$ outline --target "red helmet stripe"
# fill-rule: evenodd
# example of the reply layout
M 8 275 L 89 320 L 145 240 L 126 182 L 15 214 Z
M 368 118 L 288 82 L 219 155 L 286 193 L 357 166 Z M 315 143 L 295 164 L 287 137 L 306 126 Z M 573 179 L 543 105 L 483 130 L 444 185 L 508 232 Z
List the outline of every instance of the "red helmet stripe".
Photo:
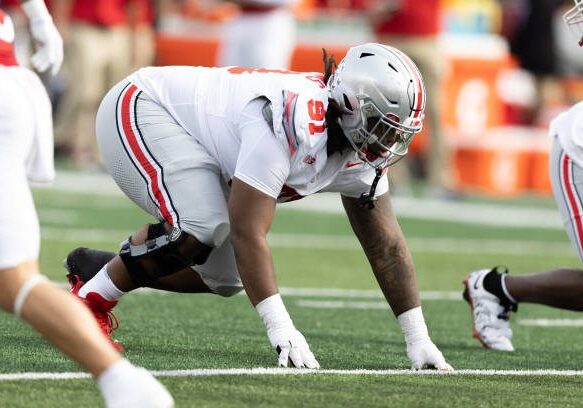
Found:
M 415 89 L 416 99 L 414 103 L 414 109 L 412 117 L 416 119 L 420 117 L 425 104 L 425 96 L 423 82 L 422 77 L 418 69 L 411 59 L 405 54 L 401 51 L 393 47 L 387 46 L 388 50 L 395 52 L 401 59 L 404 63 L 413 79 Z

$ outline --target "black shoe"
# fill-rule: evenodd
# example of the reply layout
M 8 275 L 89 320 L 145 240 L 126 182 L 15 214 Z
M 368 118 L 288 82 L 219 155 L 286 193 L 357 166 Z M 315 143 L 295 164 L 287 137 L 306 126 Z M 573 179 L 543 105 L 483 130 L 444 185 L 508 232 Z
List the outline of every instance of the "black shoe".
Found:
M 79 281 L 86 283 L 96 275 L 102 268 L 105 265 L 117 255 L 113 252 L 96 250 L 84 247 L 80 247 L 71 251 L 67 256 L 64 262 L 64 266 L 67 270 L 67 277 L 71 285 L 74 286 Z

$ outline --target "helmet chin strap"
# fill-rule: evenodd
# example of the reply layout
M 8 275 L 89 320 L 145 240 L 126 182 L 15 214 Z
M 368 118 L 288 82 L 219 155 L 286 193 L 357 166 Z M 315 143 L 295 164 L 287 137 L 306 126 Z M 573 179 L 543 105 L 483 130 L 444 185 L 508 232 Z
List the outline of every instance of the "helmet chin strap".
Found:
M 367 208 L 371 211 L 375 206 L 375 202 L 377 199 L 375 195 L 376 188 L 379 181 L 383 174 L 383 169 L 378 166 L 375 170 L 375 177 L 371 185 L 370 189 L 368 193 L 362 193 L 358 200 L 359 200 L 359 205 L 363 208 Z

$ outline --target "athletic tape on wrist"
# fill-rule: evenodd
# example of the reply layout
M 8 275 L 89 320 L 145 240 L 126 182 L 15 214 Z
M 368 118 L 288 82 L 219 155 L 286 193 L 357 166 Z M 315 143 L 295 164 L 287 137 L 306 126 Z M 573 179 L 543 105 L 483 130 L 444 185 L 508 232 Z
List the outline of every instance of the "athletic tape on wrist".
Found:
M 28 279 L 20 288 L 15 298 L 14 303 L 13 311 L 16 316 L 20 317 L 21 315 L 22 308 L 31 290 L 37 285 L 43 283 L 50 281 L 44 276 L 39 274 L 35 274 Z
M 424 319 L 421 308 L 420 306 L 409 310 L 401 314 L 397 318 L 399 323 L 407 344 L 415 344 L 429 339 L 428 331 Z
M 256 305 L 256 309 L 268 331 L 279 328 L 289 326 L 293 327 L 293 323 L 287 310 L 279 293 L 278 293 L 263 300 Z

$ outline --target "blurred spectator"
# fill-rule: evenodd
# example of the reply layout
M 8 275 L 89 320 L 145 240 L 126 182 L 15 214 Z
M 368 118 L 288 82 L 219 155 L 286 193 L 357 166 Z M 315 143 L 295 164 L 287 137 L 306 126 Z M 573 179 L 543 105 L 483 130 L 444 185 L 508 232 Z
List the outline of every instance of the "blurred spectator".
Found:
M 535 78 L 537 95 L 536 102 L 532 109 L 528 122 L 546 127 L 551 116 L 554 116 L 554 107 L 561 105 L 562 110 L 563 92 L 557 76 L 558 72 L 558 59 L 555 35 L 553 27 L 554 17 L 563 0 L 514 0 L 509 2 L 501 0 L 504 16 L 503 21 L 512 21 L 511 28 L 502 32 L 509 37 L 511 52 L 517 59 L 521 67 L 531 73 Z
M 94 119 L 100 100 L 108 89 L 134 69 L 138 65 L 149 65 L 153 57 L 151 26 L 152 22 L 152 9 L 148 0 L 52 0 L 52 12 L 55 21 L 65 41 L 65 58 L 64 73 L 65 91 L 56 116 L 56 145 L 70 152 L 73 163 L 80 167 L 94 166 L 99 161 L 94 134 Z
M 238 5 L 240 12 L 232 19 L 225 23 L 223 36 L 219 50 L 217 65 L 222 66 L 236 65 L 247 67 L 260 67 L 285 69 L 289 67 L 296 40 L 296 21 L 292 8 L 298 2 L 294 0 L 233 0 L 232 2 Z
M 437 37 L 440 31 L 441 11 L 440 0 L 368 0 L 368 12 L 372 27 L 378 42 L 390 45 L 401 50 L 412 58 L 419 68 L 425 81 L 427 96 L 427 106 L 426 110 L 429 140 L 429 147 L 422 160 L 422 168 L 427 180 L 428 194 L 441 197 L 450 196 L 453 190 L 450 166 L 449 154 L 443 135 L 440 113 L 440 90 L 444 72 L 445 59 L 441 56 L 437 41 Z M 393 171 L 392 181 L 402 190 L 407 189 L 411 179 L 407 164 L 404 160 L 397 165 Z

